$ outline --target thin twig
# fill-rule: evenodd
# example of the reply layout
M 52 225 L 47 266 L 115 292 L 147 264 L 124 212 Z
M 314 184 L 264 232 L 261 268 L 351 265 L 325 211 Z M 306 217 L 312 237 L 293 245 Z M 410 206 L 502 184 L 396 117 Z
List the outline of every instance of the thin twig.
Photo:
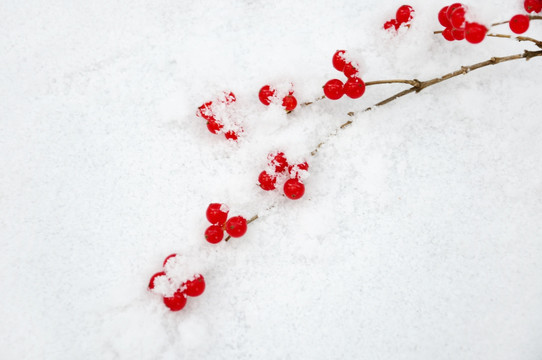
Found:
M 516 36 L 501 34 L 492 34 L 490 33 L 485 36 L 491 37 L 504 38 L 505 38 L 517 40 L 519 42 L 527 41 L 532 42 L 538 47 L 542 49 L 542 41 L 537 40 L 533 38 L 522 36 Z
M 301 104 L 301 106 L 307 106 L 313 104 L 315 102 L 319 101 L 323 99 L 325 99 L 325 95 L 322 95 L 322 96 L 312 101 L 306 102 Z
M 408 84 L 412 86 L 418 86 L 420 82 L 416 79 L 412 80 L 400 80 L 396 79 L 394 80 L 382 80 L 366 82 L 365 83 L 366 86 L 377 85 L 382 84 L 399 83 Z

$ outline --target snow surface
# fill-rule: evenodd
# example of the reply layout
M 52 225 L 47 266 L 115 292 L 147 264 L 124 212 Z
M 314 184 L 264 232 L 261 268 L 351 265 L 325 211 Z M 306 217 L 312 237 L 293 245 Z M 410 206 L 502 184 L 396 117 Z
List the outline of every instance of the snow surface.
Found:
M 326 80 L 343 77 L 331 67 L 331 58 L 336 49 L 346 49 L 363 58 L 365 80 L 400 78 L 427 79 L 494 56 L 519 53 L 534 46 L 502 39 L 487 39 L 481 44 L 449 43 L 431 33 L 439 27 L 435 15 L 448 2 L 411 1 L 417 13 L 411 28 L 394 37 L 380 28 L 402 3 L 397 1 L 255 0 L 236 1 L 71 1 L 3 0 L 0 4 L 0 279 L 0 359 L 541 359 L 542 353 L 542 190 L 541 58 L 487 67 L 408 96 L 372 112 L 355 115 L 353 126 L 330 138 L 315 158 L 309 155 L 316 145 L 348 118 L 345 113 L 363 109 L 404 88 L 403 84 L 374 86 L 359 100 L 321 101 L 287 115 L 278 105 L 266 107 L 258 102 L 257 94 L 262 85 L 293 82 L 299 103 L 320 97 Z M 207 288 L 201 297 L 188 299 L 186 309 L 172 314 L 146 286 L 152 274 L 161 270 L 162 260 L 171 253 L 180 253 L 187 266 L 205 276 Z M 305 196 L 294 202 L 276 192 L 264 192 L 256 186 L 257 176 L 265 167 L 268 152 L 283 150 L 288 158 L 310 163 Z M 237 97 L 236 114 L 245 132 L 237 145 L 208 132 L 195 110 L 224 91 L 233 91 Z M 259 216 L 242 238 L 212 246 L 203 240 L 206 206 L 213 201 L 229 204 L 231 215 Z M 480 0 L 472 8 L 484 22 L 507 20 L 519 10 L 520 0 Z M 542 22 L 532 23 L 529 35 L 542 38 Z

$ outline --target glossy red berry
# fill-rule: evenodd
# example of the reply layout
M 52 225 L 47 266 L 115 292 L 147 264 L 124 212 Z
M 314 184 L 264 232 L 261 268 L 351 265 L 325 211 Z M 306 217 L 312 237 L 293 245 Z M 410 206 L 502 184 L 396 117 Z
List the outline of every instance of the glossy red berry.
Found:
M 223 229 L 221 225 L 211 225 L 211 226 L 207 228 L 204 234 L 206 239 L 209 243 L 214 244 L 218 243 L 223 239 L 224 233 Z
M 446 15 L 451 25 L 451 18 L 453 13 L 456 9 L 464 6 L 463 4 L 459 3 L 455 3 L 451 5 L 448 8 Z
M 217 121 L 213 119 L 209 119 L 211 120 L 207 120 L 207 127 L 210 132 L 214 134 L 217 134 L 223 127 L 224 126 Z
M 345 76 L 349 78 L 355 76 L 357 76 L 358 72 L 358 70 L 355 66 L 350 63 L 347 63 L 344 68 L 343 72 Z
M 293 200 L 296 200 L 300 198 L 304 195 L 305 189 L 305 188 L 304 184 L 300 182 L 297 178 L 293 178 L 295 179 L 290 179 L 285 182 L 284 187 L 284 194 L 289 198 Z
M 412 7 L 408 5 L 403 5 L 398 8 L 398 9 L 396 13 L 396 18 L 397 22 L 401 24 L 404 23 L 408 23 L 413 17 L 413 13 L 414 11 Z
M 205 283 L 204 279 L 202 275 L 198 274 L 199 275 L 196 275 L 194 279 L 186 281 L 183 285 L 185 287 L 184 294 L 188 296 L 195 297 L 200 295 L 204 292 L 205 288 Z
M 236 97 L 233 92 L 228 92 L 230 93 L 224 93 L 224 101 L 226 104 L 230 104 L 236 101 Z
M 459 41 L 465 39 L 465 30 L 463 29 L 459 29 L 453 28 L 451 32 L 454 40 L 458 40 Z
M 288 168 L 288 172 L 290 176 L 290 177 L 299 179 L 301 171 L 308 171 L 309 167 L 308 163 L 307 162 L 303 162 L 303 163 L 292 165 L 291 164 Z
M 450 27 L 448 27 L 444 29 L 442 33 L 443 37 L 448 41 L 454 41 L 455 39 L 452 32 L 454 30 Z
M 444 7 L 439 11 L 438 17 L 438 20 L 441 25 L 446 28 L 451 27 L 451 25 L 450 21 L 447 16 L 448 6 Z
M 172 254 L 168 256 L 164 259 L 163 264 L 164 268 L 165 267 L 168 261 L 176 257 L 178 255 L 176 254 Z
M 269 162 L 269 166 L 274 166 L 275 168 L 275 172 L 277 173 L 281 173 L 286 170 L 287 166 L 288 168 L 288 163 L 284 153 L 282 152 L 277 152 L 276 154 L 272 153 L 268 155 Z
M 297 101 L 295 97 L 292 95 L 287 95 L 287 96 L 283 98 L 282 106 L 286 109 L 285 110 L 289 112 L 295 109 L 297 105 Z
M 205 119 L 209 121 L 216 121 L 213 114 L 211 109 L 212 103 L 212 101 L 210 101 L 205 103 L 199 107 L 197 112 L 196 115 Z
M 509 23 L 510 28 L 513 32 L 517 34 L 521 34 L 527 31 L 529 27 L 530 20 L 529 16 L 520 14 L 519 14 L 512 17 Z
M 233 141 L 237 141 L 238 139 L 238 134 L 234 131 L 230 130 L 224 134 L 226 139 L 233 140 Z
M 265 105 L 270 105 L 270 104 L 275 93 L 275 90 L 270 87 L 269 85 L 265 85 L 260 89 L 259 94 L 259 100 Z
M 345 59 L 343 57 L 346 51 L 344 50 L 337 50 L 333 56 L 332 60 L 333 66 L 335 69 L 342 72 L 346 63 Z
M 232 237 L 240 237 L 244 235 L 246 233 L 247 229 L 247 223 L 246 219 L 241 216 L 236 216 L 231 218 L 226 222 L 226 226 L 225 228 L 227 233 Z
M 542 11 L 542 1 L 540 0 L 525 0 L 524 2 L 524 6 L 525 10 L 529 13 L 533 12 L 538 13 Z
M 163 300 L 164 304 L 172 311 L 178 311 L 182 309 L 183 309 L 186 304 L 187 300 L 185 295 L 179 290 L 177 290 L 172 297 L 164 297 Z
M 324 86 L 324 93 L 327 98 L 333 100 L 337 100 L 341 98 L 344 94 L 344 85 L 341 80 L 336 79 L 332 79 L 327 82 Z
M 463 27 L 465 23 L 465 20 L 466 10 L 464 6 L 459 6 L 461 7 L 457 7 L 451 14 L 450 19 L 453 28 L 459 29 Z
M 387 21 L 383 24 L 384 29 L 388 30 L 393 28 L 396 30 L 398 29 L 400 25 L 397 21 L 396 19 L 391 19 Z
M 347 96 L 351 98 L 356 99 L 360 97 L 364 94 L 365 90 L 365 84 L 361 78 L 357 77 L 350 77 L 344 85 L 344 92 Z
M 229 209 L 225 204 L 215 203 L 210 203 L 206 211 L 206 217 L 211 224 L 218 224 L 222 225 L 226 222 L 229 210 Z
M 465 39 L 469 42 L 475 44 L 477 44 L 483 41 L 488 30 L 487 29 L 484 25 L 477 23 L 466 23 L 465 30 Z
M 166 276 L 166 273 L 162 271 L 162 272 L 155 273 L 151 278 L 149 282 L 148 288 L 150 289 L 154 289 L 155 285 L 155 279 L 161 276 Z
M 276 176 L 271 175 L 266 172 L 267 171 L 262 171 L 259 176 L 258 179 L 261 188 L 266 191 L 274 190 L 275 188 L 276 180 Z

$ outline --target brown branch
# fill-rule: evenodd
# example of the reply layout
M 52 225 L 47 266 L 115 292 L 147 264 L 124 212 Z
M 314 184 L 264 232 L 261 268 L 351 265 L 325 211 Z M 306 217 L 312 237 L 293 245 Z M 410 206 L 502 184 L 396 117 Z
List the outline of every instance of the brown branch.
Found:
M 318 98 L 313 101 L 306 102 L 301 104 L 301 106 L 307 106 L 313 104 L 315 102 L 319 101 L 323 99 L 325 99 L 325 95 L 322 95 L 322 96 Z
M 527 41 L 532 42 L 538 47 L 542 49 L 542 41 L 540 41 L 530 37 L 520 36 L 516 36 L 501 34 L 493 34 L 489 33 L 485 36 L 491 37 L 504 38 L 517 40 L 519 42 Z
M 462 66 L 460 69 L 442 76 L 425 81 L 420 82 L 415 86 L 410 87 L 410 88 L 397 93 L 381 101 L 374 105 L 363 110 L 362 112 L 366 112 L 391 102 L 411 93 L 416 92 L 416 93 L 428 87 L 461 75 L 464 75 L 470 72 L 490 65 L 494 65 L 505 62 L 514 60 L 523 59 L 528 60 L 534 57 L 542 56 L 542 51 L 530 51 L 526 50 L 521 54 L 519 54 L 502 57 L 493 57 L 488 60 L 468 66 Z M 339 131 L 347 127 L 353 123 L 353 120 L 348 120 L 332 133 L 328 137 L 328 139 Z M 327 139 L 318 144 L 315 149 L 311 152 L 311 156 L 315 156 L 319 149 L 326 143 Z M 351 116 L 355 115 L 355 112 L 350 112 L 346 115 Z

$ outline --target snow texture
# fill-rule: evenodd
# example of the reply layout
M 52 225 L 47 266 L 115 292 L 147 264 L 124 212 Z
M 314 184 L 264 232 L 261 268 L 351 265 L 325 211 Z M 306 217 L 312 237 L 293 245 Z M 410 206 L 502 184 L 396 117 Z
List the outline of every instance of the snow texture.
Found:
M 262 85 L 293 84 L 299 104 L 320 97 L 326 80 L 344 77 L 333 69 L 330 61 L 336 49 L 346 49 L 362 63 L 364 80 L 432 78 L 469 64 L 534 48 L 532 44 L 492 38 L 477 45 L 445 41 L 438 34 L 437 11 L 449 2 L 411 1 L 416 11 L 412 26 L 394 34 L 381 28 L 402 3 L 397 1 L 258 0 L 230 1 L 119 0 L 71 1 L 4 0 L 0 4 L 0 281 L 0 359 L 510 359 L 539 360 L 542 355 L 542 189 L 541 58 L 486 67 L 407 96 L 369 113 L 359 111 L 406 87 L 401 84 L 370 86 L 361 99 L 322 100 L 286 115 L 279 103 L 264 107 L 257 99 Z M 171 313 L 147 286 L 151 275 L 162 270 L 163 258 L 178 252 L 180 276 L 202 273 L 207 289 L 179 312 Z M 258 174 L 265 168 L 269 152 L 283 151 L 290 160 L 310 162 L 304 198 L 290 201 L 278 191 L 263 192 L 257 185 Z M 231 215 L 260 216 L 242 237 L 214 245 L 204 242 L 205 210 L 212 201 L 229 205 Z M 244 130 L 238 143 L 210 133 L 196 113 L 199 106 L 225 92 L 232 91 L 238 99 L 228 113 Z M 484 24 L 508 19 L 520 10 L 519 0 L 479 0 L 469 8 Z M 528 35 L 542 39 L 542 21 L 532 23 Z M 347 119 L 355 120 L 351 127 L 330 136 Z M 309 155 L 321 140 L 328 140 L 315 157 Z

